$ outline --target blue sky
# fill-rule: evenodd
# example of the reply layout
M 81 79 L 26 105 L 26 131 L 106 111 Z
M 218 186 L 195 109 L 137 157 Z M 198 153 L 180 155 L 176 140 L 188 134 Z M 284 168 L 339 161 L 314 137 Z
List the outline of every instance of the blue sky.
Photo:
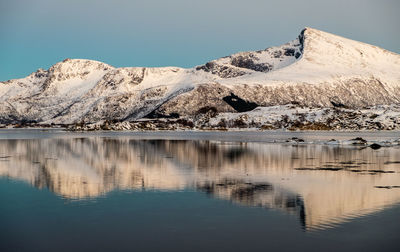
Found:
M 244 1 L 224 0 L 198 0 L 194 1 L 174 0 L 148 0 L 144 1 L 102 0 L 0 0 L 0 80 L 24 77 L 39 68 L 47 69 L 52 65 L 66 58 L 84 58 L 102 61 L 117 67 L 128 66 L 170 66 L 191 67 L 239 51 L 256 50 L 285 43 L 295 38 L 304 27 L 308 26 L 357 40 L 376 45 L 400 54 L 400 0 L 337 0 L 333 1 L 315 0 L 298 0 L 272 1 L 248 0 Z

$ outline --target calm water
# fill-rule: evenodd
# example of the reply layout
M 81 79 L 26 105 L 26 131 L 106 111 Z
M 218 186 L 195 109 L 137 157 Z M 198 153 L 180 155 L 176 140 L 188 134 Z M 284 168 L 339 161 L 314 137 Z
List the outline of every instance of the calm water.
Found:
M 0 251 L 235 251 L 251 251 L 255 250 L 284 251 L 400 251 L 400 147 L 387 147 L 376 150 L 354 146 L 335 146 L 323 144 L 324 139 L 349 139 L 357 135 L 371 140 L 399 138 L 399 133 L 299 133 L 277 132 L 191 133 L 67 133 L 55 131 L 25 130 L 0 130 Z M 314 144 L 288 144 L 284 140 L 292 136 L 301 137 Z

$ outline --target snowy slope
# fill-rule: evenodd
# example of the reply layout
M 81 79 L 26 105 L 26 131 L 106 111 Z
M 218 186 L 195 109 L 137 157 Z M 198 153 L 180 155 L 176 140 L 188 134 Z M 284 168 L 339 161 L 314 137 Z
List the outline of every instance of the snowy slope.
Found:
M 164 114 L 194 115 L 202 107 L 215 107 L 218 112 L 235 112 L 235 108 L 226 103 L 223 98 L 232 94 L 261 106 L 281 105 L 294 101 L 301 105 L 324 107 L 332 106 L 332 102 L 341 103 L 349 107 L 360 107 L 384 104 L 400 103 L 400 56 L 396 54 L 374 46 L 347 39 L 311 28 L 305 28 L 295 40 L 281 46 L 253 52 L 243 52 L 209 62 L 204 65 L 189 69 L 173 67 L 153 68 L 116 68 L 97 61 L 77 59 L 68 59 L 56 64 L 47 70 L 40 69 L 25 78 L 0 82 L 0 123 L 16 123 L 27 122 L 58 123 L 95 122 L 101 120 L 136 120 L 151 113 Z
M 396 54 L 372 45 L 366 44 L 314 29 L 310 28 L 306 28 L 302 32 L 299 37 L 302 50 L 302 56 L 297 61 L 289 60 L 285 60 L 295 64 L 284 64 L 288 67 L 280 67 L 268 74 L 254 73 L 250 76 L 238 79 L 237 83 L 243 82 L 255 84 L 258 83 L 263 84 L 267 81 L 271 84 L 285 82 L 289 82 L 296 83 L 303 82 L 311 84 L 318 82 L 330 81 L 337 78 L 344 80 L 348 78 L 354 78 L 358 77 L 363 78 L 371 77 L 382 78 L 387 82 L 388 86 L 400 87 L 400 56 Z

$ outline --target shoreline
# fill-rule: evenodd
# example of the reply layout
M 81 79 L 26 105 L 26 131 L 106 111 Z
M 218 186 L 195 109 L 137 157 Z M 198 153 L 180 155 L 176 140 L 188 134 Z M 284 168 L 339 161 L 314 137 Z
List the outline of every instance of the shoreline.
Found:
M 381 132 L 399 132 L 400 136 L 400 127 L 395 129 L 371 129 L 367 128 L 353 129 L 344 128 L 334 129 L 326 129 L 282 128 L 259 128 L 255 127 L 233 128 L 204 127 L 199 128 L 195 127 L 191 128 L 191 127 L 163 128 L 157 128 L 149 127 L 126 129 L 122 127 L 115 127 L 113 125 L 106 127 L 93 127 L 94 124 L 89 124 L 77 127 L 75 124 L 61 126 L 35 125 L 22 126 L 18 125 L 4 125 L 0 126 L 0 130 L 32 130 L 60 130 L 68 132 L 311 132 L 332 132 L 330 133 L 339 132 L 368 132 L 372 133 Z
M 121 130 L 117 131 L 109 130 L 85 131 L 68 131 L 62 128 L 4 128 L 0 130 L 0 140 L 9 139 L 31 139 L 54 138 L 89 138 L 93 137 L 108 138 L 134 139 L 141 140 L 186 140 L 190 141 L 194 140 L 215 141 L 235 143 L 258 143 L 275 144 L 306 145 L 310 144 L 348 147 L 365 148 L 370 147 L 374 149 L 379 149 L 382 147 L 400 147 L 400 131 L 353 131 L 291 131 L 283 129 L 279 130 L 255 130 L 243 129 L 223 131 L 207 130 L 154 130 L 150 131 L 140 130 Z

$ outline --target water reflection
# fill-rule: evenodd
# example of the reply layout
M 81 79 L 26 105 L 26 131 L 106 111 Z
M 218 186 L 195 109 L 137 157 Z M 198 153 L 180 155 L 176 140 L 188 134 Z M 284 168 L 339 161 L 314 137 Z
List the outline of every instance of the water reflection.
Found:
M 349 148 L 321 145 L 289 145 L 275 144 L 172 140 L 141 140 L 125 138 L 113 138 L 91 137 L 84 138 L 35 139 L 21 140 L 0 140 L 0 175 L 28 182 L 38 188 L 46 188 L 60 196 L 72 199 L 86 199 L 100 196 L 112 190 L 152 189 L 161 190 L 175 190 L 194 189 L 218 198 L 228 200 L 242 205 L 277 209 L 297 216 L 305 229 L 326 228 L 355 217 L 375 212 L 400 201 L 400 168 L 398 164 L 400 157 L 400 148 L 383 148 L 379 150 L 373 150 L 369 148 Z

